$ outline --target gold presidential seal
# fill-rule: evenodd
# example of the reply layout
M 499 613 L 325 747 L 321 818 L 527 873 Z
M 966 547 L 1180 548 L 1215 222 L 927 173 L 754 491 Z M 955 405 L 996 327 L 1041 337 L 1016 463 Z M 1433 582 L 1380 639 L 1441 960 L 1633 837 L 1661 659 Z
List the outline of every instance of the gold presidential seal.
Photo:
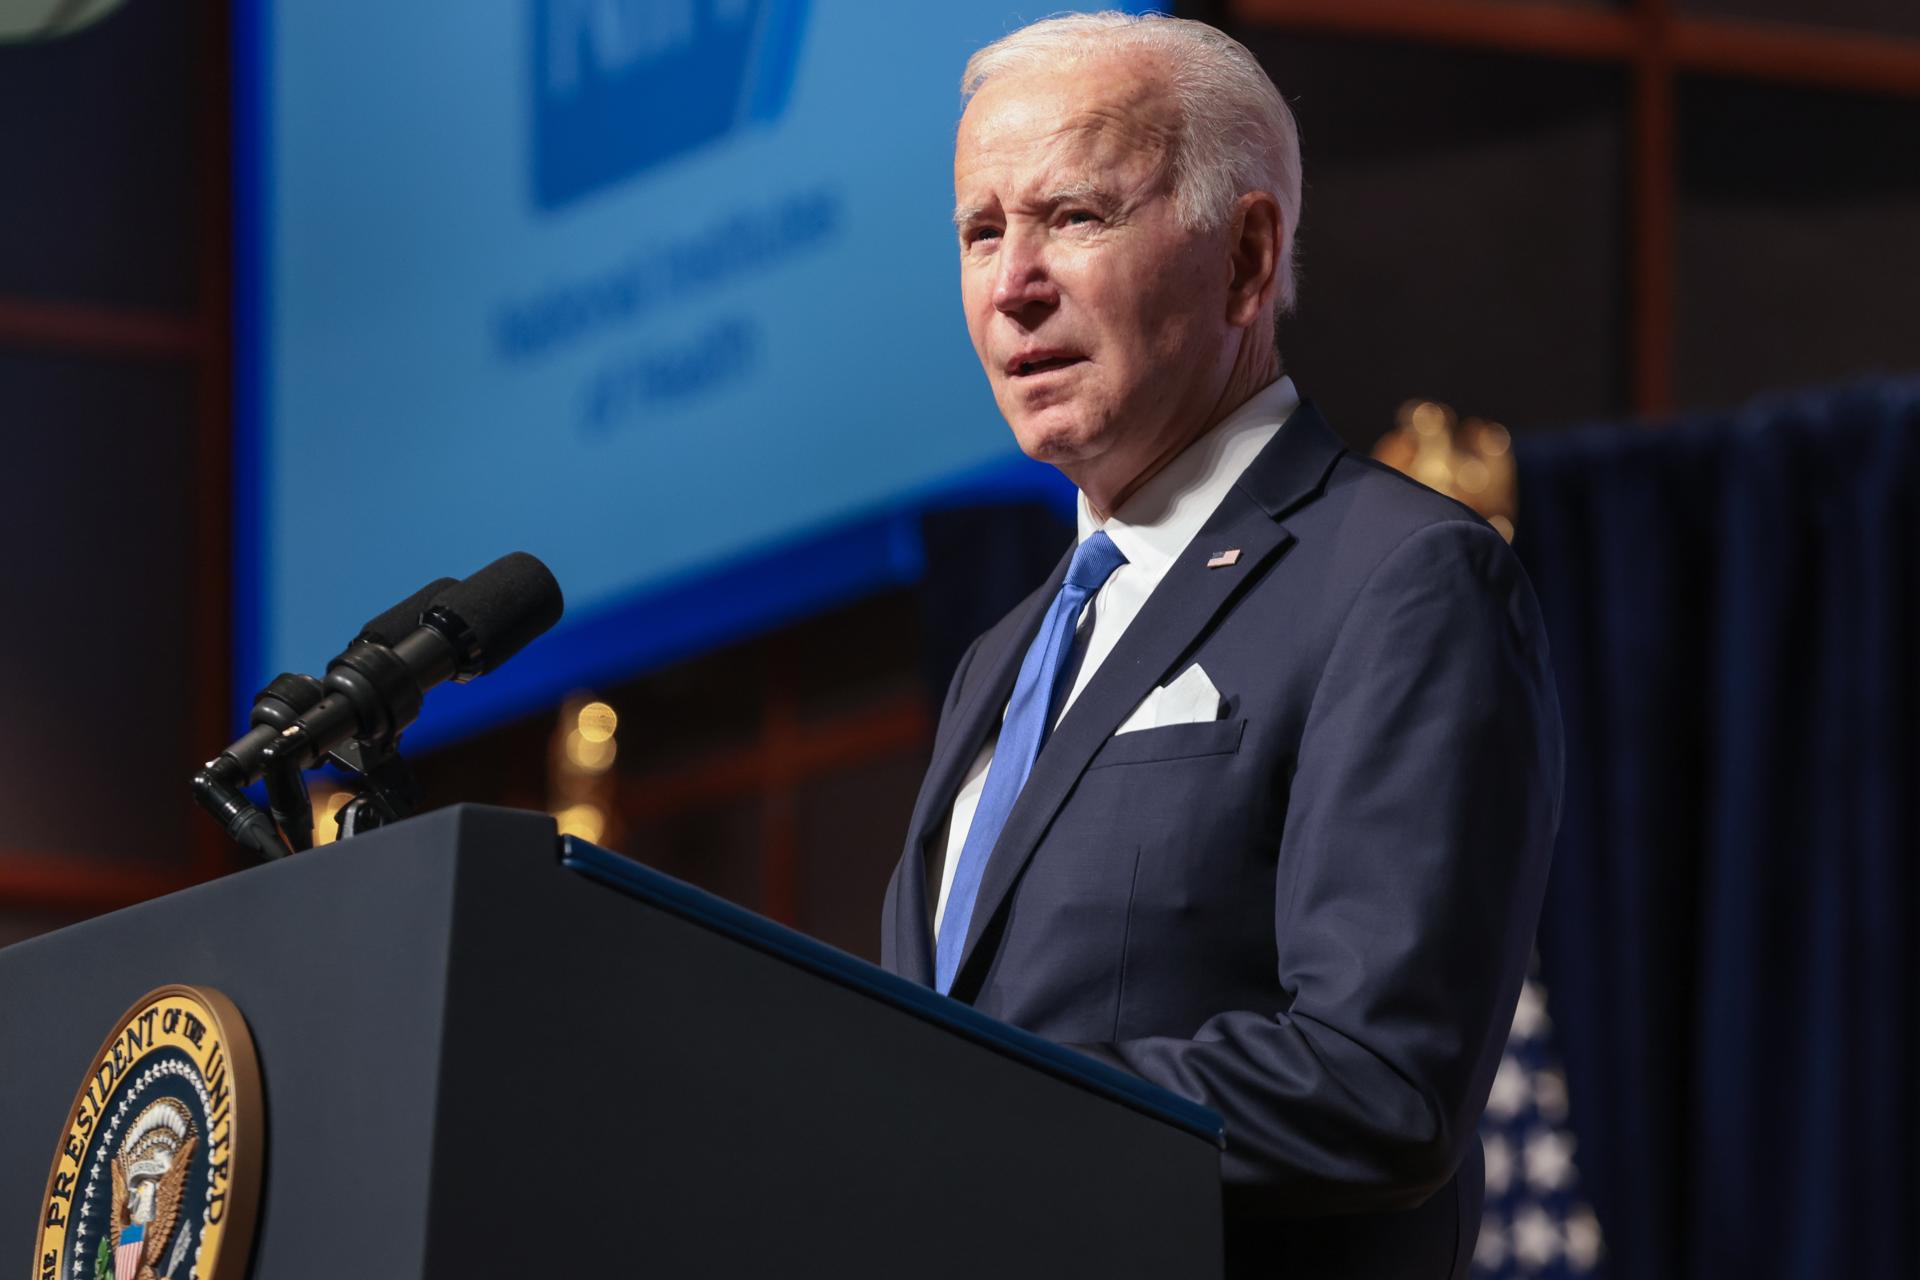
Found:
M 125 1014 L 96 1056 L 69 1112 L 46 1188 L 33 1280 L 237 1280 L 245 1272 L 252 1234 L 262 1146 L 262 1121 L 257 1060 L 245 1022 L 231 1001 L 213 989 L 170 985 L 148 993 Z

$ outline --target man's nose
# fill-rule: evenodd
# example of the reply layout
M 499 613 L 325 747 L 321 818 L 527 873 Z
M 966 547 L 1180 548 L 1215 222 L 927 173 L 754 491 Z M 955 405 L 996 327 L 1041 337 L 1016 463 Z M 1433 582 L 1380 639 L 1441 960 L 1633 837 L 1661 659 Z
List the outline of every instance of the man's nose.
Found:
M 1058 303 L 1058 289 L 1050 270 L 1044 245 L 1039 237 L 1010 229 L 1004 233 L 998 256 L 993 302 L 997 310 L 1010 316 L 1037 308 L 1050 308 Z

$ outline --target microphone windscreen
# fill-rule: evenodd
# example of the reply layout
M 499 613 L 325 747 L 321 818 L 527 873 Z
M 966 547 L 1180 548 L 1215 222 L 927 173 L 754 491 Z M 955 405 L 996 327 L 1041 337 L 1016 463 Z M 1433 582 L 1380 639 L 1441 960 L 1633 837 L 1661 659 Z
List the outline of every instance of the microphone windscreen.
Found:
M 454 615 L 463 624 L 472 645 L 468 655 L 476 675 L 489 673 L 555 624 L 563 614 L 564 602 L 560 586 L 542 561 L 523 551 L 507 554 L 439 595 L 434 604 Z
M 441 593 L 458 584 L 456 579 L 445 577 L 435 580 L 364 624 L 355 641 L 368 641 L 390 647 L 420 627 L 422 616 Z

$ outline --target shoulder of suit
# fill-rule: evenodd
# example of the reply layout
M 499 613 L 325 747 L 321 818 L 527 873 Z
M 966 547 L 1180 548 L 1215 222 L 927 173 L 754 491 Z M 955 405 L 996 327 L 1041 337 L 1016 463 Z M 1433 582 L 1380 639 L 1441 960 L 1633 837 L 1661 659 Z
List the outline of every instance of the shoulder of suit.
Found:
M 1416 539 L 1427 543 L 1428 554 L 1508 562 L 1512 550 L 1485 519 L 1468 507 L 1375 460 L 1348 451 L 1333 467 L 1319 497 L 1285 518 L 1304 550 L 1312 546 L 1333 559 L 1340 577 L 1363 577 L 1400 547 Z M 1443 526 L 1461 535 L 1453 539 L 1438 531 Z M 1430 529 L 1441 541 L 1419 538 Z
M 1345 523 L 1358 518 L 1388 531 L 1397 530 L 1403 535 L 1429 524 L 1465 521 L 1492 529 L 1486 520 L 1466 504 L 1436 491 L 1386 464 L 1349 451 L 1334 465 L 1321 494 L 1320 503 L 1328 505 L 1328 514 L 1338 514 Z

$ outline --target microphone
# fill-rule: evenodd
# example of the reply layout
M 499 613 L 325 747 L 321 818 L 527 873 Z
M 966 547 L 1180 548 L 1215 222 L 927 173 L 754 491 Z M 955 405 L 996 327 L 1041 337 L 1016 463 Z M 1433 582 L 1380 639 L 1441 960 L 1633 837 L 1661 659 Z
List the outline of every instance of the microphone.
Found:
M 241 765 L 248 783 L 259 777 L 259 754 L 271 741 L 319 703 L 326 694 L 326 688 L 311 676 L 284 672 L 256 695 L 250 718 L 250 731 L 223 752 Z M 440 577 L 364 624 L 355 640 L 386 644 L 415 630 L 427 608 L 440 593 L 458 584 L 457 579 Z
M 547 567 L 528 553 L 515 551 L 436 595 L 413 630 L 389 644 L 361 638 L 331 662 L 322 683 L 329 692 L 263 751 L 263 766 L 275 759 L 297 758 L 299 768 L 310 768 L 334 748 L 352 738 L 371 745 L 389 744 L 417 717 L 426 690 L 448 679 L 463 683 L 494 670 L 557 622 L 565 608 L 561 590 Z
M 266 774 L 276 815 L 293 824 L 288 834 L 295 848 L 311 847 L 311 811 L 297 799 L 305 788 L 298 775 L 352 739 L 377 749 L 388 748 L 418 715 L 426 690 L 449 679 L 463 683 L 494 670 L 559 621 L 565 607 L 560 587 L 546 566 L 529 554 L 515 551 L 461 581 L 437 580 L 368 622 L 351 645 L 328 664 L 321 698 L 293 708 L 297 716 L 261 723 L 256 706 L 256 726 L 194 777 L 195 792 L 237 841 L 272 858 L 290 852 L 269 819 L 248 803 L 238 789 Z
M 454 680 L 462 684 L 496 669 L 559 621 L 564 611 L 564 599 L 558 583 L 543 562 L 525 552 L 514 551 L 438 595 L 421 619 L 422 629 L 409 638 L 416 639 L 427 629 L 447 639 L 455 649 Z
M 312 846 L 314 818 L 310 796 L 299 767 L 270 756 L 265 749 L 326 695 L 326 686 L 309 676 L 284 675 L 256 700 L 252 721 L 253 725 L 271 724 L 272 732 L 250 743 L 245 741 L 228 750 L 248 771 L 264 777 L 272 826 L 285 833 L 286 845 L 277 845 L 279 850 L 303 851 Z M 355 641 L 387 645 L 417 629 L 423 614 L 438 594 L 458 584 L 456 578 L 437 578 L 361 626 Z M 276 702 L 266 695 L 287 682 L 299 682 L 286 691 Z M 343 652 L 328 663 L 330 668 L 345 656 Z M 292 714 L 284 714 L 283 705 L 291 703 Z
M 352 739 L 377 753 L 390 747 L 419 714 L 426 689 L 449 679 L 462 683 L 491 672 L 556 623 L 565 608 L 560 588 L 544 564 L 522 551 L 493 562 L 464 581 L 437 592 L 413 630 L 389 644 L 362 637 L 332 661 L 322 682 L 328 693 L 259 752 L 259 765 L 268 781 L 272 807 L 295 851 L 311 847 L 312 819 L 300 774 Z M 388 614 L 364 630 L 393 629 Z M 388 612 L 402 616 L 411 599 Z
M 413 628 L 389 643 L 367 636 L 408 605 L 409 601 L 370 623 L 359 640 L 331 661 L 323 683 L 329 693 L 297 722 L 311 739 L 309 766 L 349 737 L 373 745 L 390 743 L 417 717 L 425 690 L 449 679 L 462 684 L 496 669 L 557 622 L 565 608 L 560 588 L 544 564 L 525 552 L 516 552 L 497 560 L 465 580 L 436 593 Z
M 458 585 L 458 579 L 443 577 L 434 580 L 363 625 L 355 637 L 356 641 L 368 641 L 389 646 L 418 627 L 424 614 L 435 598 L 447 589 Z

